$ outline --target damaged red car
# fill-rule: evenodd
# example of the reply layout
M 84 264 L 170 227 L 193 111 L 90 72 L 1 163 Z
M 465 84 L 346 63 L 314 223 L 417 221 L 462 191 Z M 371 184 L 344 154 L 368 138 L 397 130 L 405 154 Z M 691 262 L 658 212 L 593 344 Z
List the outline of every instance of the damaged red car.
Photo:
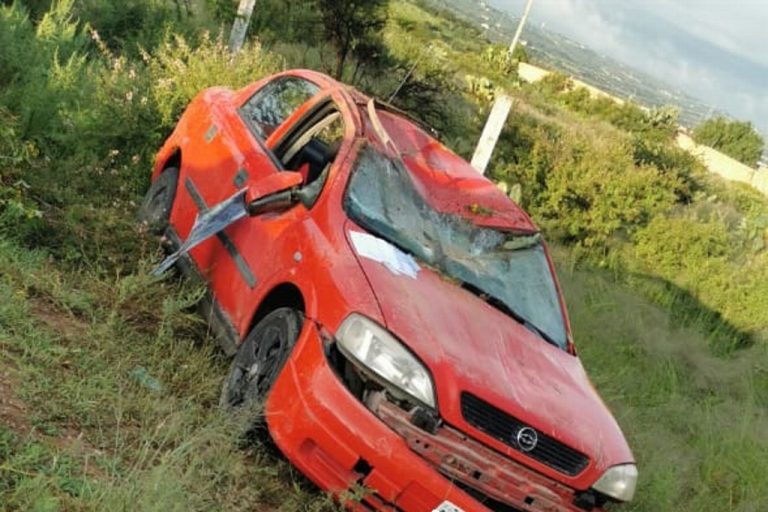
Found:
M 546 244 L 531 219 L 501 191 L 409 117 L 321 74 L 303 70 L 280 73 L 239 90 L 212 87 L 194 98 L 158 154 L 150 188 L 141 209 L 142 218 L 176 256 L 175 266 L 204 279 L 210 292 L 205 305 L 207 316 L 233 362 L 222 391 L 222 407 L 233 413 L 261 403 L 261 419 L 281 453 L 320 487 L 339 496 L 350 487 L 364 488 L 362 501 L 343 503 L 354 510 L 453 511 L 590 511 L 633 499 L 637 476 L 634 458 L 617 423 L 592 386 L 575 351 L 566 310 Z M 206 223 L 207 235 L 197 238 L 198 225 Z

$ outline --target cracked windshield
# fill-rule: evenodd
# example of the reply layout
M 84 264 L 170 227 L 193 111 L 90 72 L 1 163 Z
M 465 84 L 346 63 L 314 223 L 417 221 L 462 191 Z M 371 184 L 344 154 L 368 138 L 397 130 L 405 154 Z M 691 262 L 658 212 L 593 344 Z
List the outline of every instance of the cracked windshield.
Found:
M 440 212 L 432 208 L 416 190 L 402 162 L 393 160 L 367 145 L 362 151 L 353 171 L 344 205 L 351 217 L 371 231 L 405 250 L 498 308 L 509 314 L 542 336 L 545 340 L 564 349 L 567 345 L 565 327 L 555 285 L 539 234 L 523 235 L 475 226 L 467 219 L 457 215 Z

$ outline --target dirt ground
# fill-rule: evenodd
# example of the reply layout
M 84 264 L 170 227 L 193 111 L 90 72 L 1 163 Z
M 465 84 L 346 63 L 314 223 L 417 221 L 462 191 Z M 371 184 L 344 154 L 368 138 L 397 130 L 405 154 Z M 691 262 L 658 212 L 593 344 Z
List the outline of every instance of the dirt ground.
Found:
M 25 403 L 16 396 L 15 390 L 18 389 L 19 383 L 13 365 L 8 361 L 0 360 L 0 424 L 3 425 L 21 435 L 25 435 L 29 433 L 31 429 L 27 407 Z

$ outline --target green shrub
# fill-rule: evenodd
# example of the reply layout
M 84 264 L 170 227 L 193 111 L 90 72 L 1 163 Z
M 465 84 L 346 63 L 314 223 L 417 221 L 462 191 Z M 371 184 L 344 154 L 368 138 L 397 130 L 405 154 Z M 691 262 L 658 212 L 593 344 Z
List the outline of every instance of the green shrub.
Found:
M 232 23 L 237 13 L 238 0 L 206 0 L 206 4 L 209 11 L 216 20 L 226 23 Z
M 636 253 L 642 261 L 650 265 L 660 274 L 669 276 L 678 274 L 682 270 L 696 266 L 707 260 L 714 264 L 727 262 L 732 254 L 732 246 L 729 234 L 723 224 L 716 220 L 701 221 L 691 218 L 656 216 L 635 238 Z
M 206 33 L 194 47 L 188 44 L 185 39 L 177 36 L 171 36 L 151 55 L 145 52 L 143 56 L 151 82 L 151 95 L 158 109 L 161 125 L 167 128 L 174 126 L 178 116 L 189 101 L 205 88 L 217 85 L 238 88 L 279 70 L 283 65 L 281 59 L 263 50 L 258 43 L 251 44 L 234 56 L 229 53 L 223 35 L 212 37 Z
M 749 166 L 755 167 L 762 154 L 765 142 L 760 134 L 755 129 L 750 122 L 731 121 L 723 117 L 716 117 L 706 120 L 695 128 L 693 135 L 695 140 L 699 143 L 713 147 Z
M 37 157 L 37 149 L 33 144 L 23 140 L 19 137 L 17 119 L 0 105 L 0 233 L 11 234 L 17 234 L 29 228 L 30 225 L 38 222 L 41 216 L 41 212 L 38 207 L 29 196 L 29 186 L 23 179 L 20 169 L 29 165 L 33 158 Z
M 77 18 L 92 27 L 111 48 L 127 50 L 134 53 L 138 46 L 151 49 L 160 42 L 171 28 L 176 33 L 188 34 L 191 30 L 187 20 L 191 15 L 189 3 L 182 0 L 122 0 L 118 3 L 101 0 L 76 0 L 73 12 Z
M 635 271 L 661 278 L 682 290 L 686 290 L 700 306 L 701 314 L 708 317 L 709 325 L 723 324 L 730 331 L 731 345 L 714 347 L 719 351 L 728 351 L 748 345 L 757 340 L 768 340 L 768 253 L 763 251 L 750 256 L 744 250 L 744 231 L 730 229 L 716 213 L 702 219 L 689 216 L 657 216 L 644 228 L 638 231 L 634 238 Z M 677 309 L 690 309 L 690 305 L 673 301 Z
M 10 232 L 28 244 L 48 248 L 63 259 L 77 264 L 82 258 L 91 261 L 125 260 L 108 251 L 110 233 L 126 232 L 114 229 L 116 220 L 132 223 L 134 206 L 148 184 L 153 155 L 176 122 L 183 108 L 200 90 L 215 85 L 240 87 L 280 68 L 280 60 L 251 44 L 235 56 L 229 55 L 222 36 L 212 37 L 202 32 L 192 44 L 180 35 L 169 35 L 154 49 L 142 51 L 140 59 L 111 49 L 96 32 L 73 18 L 73 1 L 57 2 L 35 27 L 18 4 L 0 7 L 0 43 L 8 43 L 0 58 L 5 83 L 0 90 L 0 111 L 14 117 L 13 138 L 17 148 L 39 148 L 42 156 L 16 165 L 13 181 L 3 175 L 3 183 L 25 183 L 23 197 L 35 197 L 45 208 L 32 208 L 32 213 L 43 210 L 43 218 L 19 224 L 19 188 L 2 190 L 6 207 L 2 224 L 6 233 Z M 114 246 L 126 248 L 127 237 L 115 235 Z M 82 238 L 99 239 L 97 243 L 82 243 Z
M 19 134 L 18 120 L 5 107 L 0 106 L 0 170 L 7 172 L 11 169 L 23 164 L 28 164 L 33 158 L 37 156 L 37 149 L 32 143 L 22 140 Z
M 546 96 L 550 97 L 573 90 L 574 87 L 573 82 L 566 74 L 559 72 L 551 72 L 536 84 L 536 89 L 538 90 Z
M 499 157 L 510 164 L 494 170 L 494 178 L 522 184 L 524 204 L 544 227 L 550 237 L 563 242 L 580 244 L 585 247 L 604 248 L 612 237 L 621 233 L 631 233 L 648 222 L 652 217 L 674 205 L 676 201 L 675 190 L 683 188 L 680 178 L 674 173 L 663 172 L 653 165 L 636 164 L 632 145 L 627 137 L 607 129 L 588 128 L 580 124 L 559 127 L 518 114 L 512 118 L 512 127 L 505 133 Z
M 81 80 L 86 66 L 83 51 L 87 39 L 71 16 L 72 0 L 56 2 L 35 27 L 19 4 L 0 8 L 0 47 L 4 48 L 0 56 L 0 83 L 5 86 L 0 89 L 0 103 L 19 118 L 20 137 L 33 141 L 44 150 L 51 149 L 49 142 L 72 128 L 66 121 L 65 112 L 77 109 L 85 82 Z
M 667 141 L 657 141 L 641 136 L 636 135 L 632 137 L 633 158 L 637 166 L 650 165 L 654 166 L 664 173 L 673 175 L 679 178 L 679 185 L 674 191 L 679 202 L 689 202 L 697 191 L 702 188 L 698 181 L 706 170 L 698 159 L 686 151 Z
M 550 101 L 556 102 L 572 111 L 606 121 L 623 130 L 654 142 L 669 142 L 678 129 L 678 121 L 679 111 L 676 107 L 668 106 L 650 109 L 646 109 L 630 101 L 619 103 L 614 98 L 602 97 L 593 98 L 588 89 L 576 86 L 572 80 L 564 74 L 559 72 L 554 72 L 547 75 L 533 87 Z

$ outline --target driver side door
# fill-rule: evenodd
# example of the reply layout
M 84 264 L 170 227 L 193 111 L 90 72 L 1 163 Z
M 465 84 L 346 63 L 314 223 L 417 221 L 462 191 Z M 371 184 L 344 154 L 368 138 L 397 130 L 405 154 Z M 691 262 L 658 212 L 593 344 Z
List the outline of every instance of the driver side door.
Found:
M 299 78 L 287 77 L 268 84 L 248 100 L 238 111 L 241 130 L 250 140 L 250 151 L 258 153 L 244 159 L 232 176 L 230 194 L 246 186 L 264 195 L 261 185 L 275 172 L 298 171 L 303 177 L 302 191 L 303 202 L 292 207 L 242 219 L 226 229 L 213 253 L 208 275 L 213 293 L 242 337 L 247 332 L 255 302 L 268 291 L 274 275 L 296 264 L 294 259 L 298 245 L 297 230 L 321 192 L 345 135 L 345 126 L 340 113 L 328 95 L 317 94 L 316 86 Z M 240 140 L 238 147 L 249 146 Z
M 193 207 L 199 215 L 246 187 L 258 188 L 269 176 L 284 170 L 284 166 L 268 146 L 270 134 L 286 129 L 293 116 L 321 90 L 313 83 L 298 77 L 283 76 L 266 83 L 241 105 L 233 103 L 238 96 L 217 91 L 212 93 L 209 104 L 209 125 L 202 127 L 199 140 L 190 145 L 195 155 L 186 166 L 182 185 L 185 189 Z M 249 237 L 243 237 L 249 225 L 260 222 L 258 218 L 246 218 L 225 229 L 189 252 L 210 285 L 216 299 L 237 327 L 244 314 L 242 307 L 244 294 L 253 293 L 259 284 L 261 272 L 252 249 L 244 247 Z

